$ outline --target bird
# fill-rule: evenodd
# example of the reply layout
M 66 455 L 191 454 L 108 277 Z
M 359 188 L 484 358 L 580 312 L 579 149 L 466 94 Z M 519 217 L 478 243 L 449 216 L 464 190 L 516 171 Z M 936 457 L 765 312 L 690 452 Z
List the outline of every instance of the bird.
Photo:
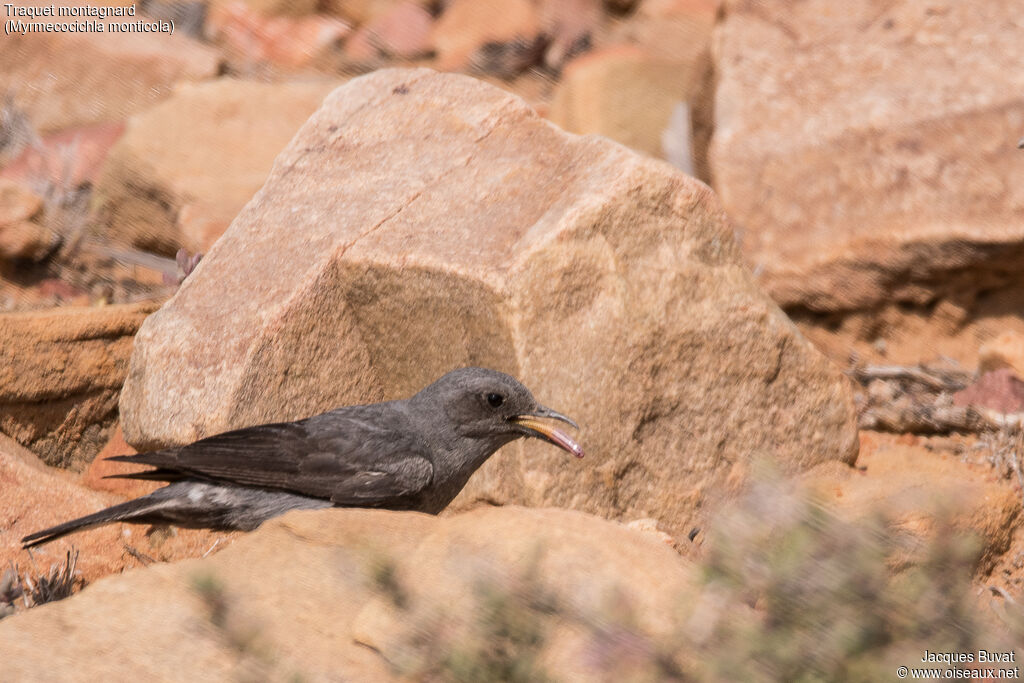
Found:
M 291 510 L 350 507 L 408 510 L 438 514 L 456 497 L 476 470 L 501 447 L 523 436 L 542 439 L 582 459 L 583 447 L 553 424 L 556 420 L 579 430 L 574 420 L 539 404 L 525 386 L 507 374 L 484 368 L 471 367 L 452 370 L 408 399 L 339 408 L 297 421 L 257 425 L 213 435 L 186 445 L 132 455 L 118 455 L 106 459 L 148 466 L 152 469 L 115 475 L 109 477 L 162 481 L 168 484 L 145 496 L 24 536 L 23 548 L 30 548 L 81 530 L 115 522 L 176 525 L 180 527 L 251 531 L 270 518 Z

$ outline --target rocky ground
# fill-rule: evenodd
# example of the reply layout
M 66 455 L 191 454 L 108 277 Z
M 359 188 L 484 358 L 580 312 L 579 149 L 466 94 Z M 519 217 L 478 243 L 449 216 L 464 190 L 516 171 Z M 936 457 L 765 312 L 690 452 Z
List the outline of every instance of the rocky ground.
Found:
M 141 673 L 158 680 L 282 679 L 337 680 L 886 680 L 925 652 L 1012 651 L 1024 632 L 1019 604 L 1024 592 L 1024 298 L 1024 205 L 1017 140 L 1024 134 L 1024 27 L 1013 3 L 737 0 L 214 0 L 178 3 L 149 0 L 138 8 L 149 19 L 175 20 L 175 34 L 31 34 L 0 37 L 0 669 L 20 680 L 92 680 Z M 103 478 L 123 470 L 103 457 L 179 444 L 239 426 L 304 417 L 336 406 L 406 396 L 460 364 L 504 369 L 579 423 L 587 458 L 573 463 L 540 442 L 511 444 L 490 460 L 444 515 L 352 510 L 293 513 L 248 534 L 110 525 L 23 552 L 22 535 L 153 489 L 150 483 Z

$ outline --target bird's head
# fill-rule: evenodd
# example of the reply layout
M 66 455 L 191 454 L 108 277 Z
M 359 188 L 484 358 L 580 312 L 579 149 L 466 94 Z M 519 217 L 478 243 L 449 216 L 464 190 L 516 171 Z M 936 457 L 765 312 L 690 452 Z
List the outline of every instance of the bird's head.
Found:
M 476 439 L 495 444 L 493 450 L 519 437 L 535 437 L 546 441 L 578 457 L 584 457 L 584 452 L 578 443 L 554 425 L 555 420 L 578 428 L 577 424 L 567 417 L 539 404 L 528 389 L 511 376 L 492 370 L 480 368 L 462 368 L 450 372 L 420 392 L 412 399 L 414 403 L 423 403 L 442 406 L 445 416 L 459 437 Z

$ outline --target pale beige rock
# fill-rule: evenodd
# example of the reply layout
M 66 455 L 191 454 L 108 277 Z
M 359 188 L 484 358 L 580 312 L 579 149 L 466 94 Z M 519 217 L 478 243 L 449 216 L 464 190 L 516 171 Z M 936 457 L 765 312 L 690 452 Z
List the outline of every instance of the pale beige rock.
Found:
M 30 219 L 42 209 L 43 203 L 42 198 L 22 184 L 11 180 L 0 178 L 0 228 L 6 225 Z
M 623 21 L 615 23 L 610 33 L 609 41 L 637 46 L 653 57 L 680 63 L 688 69 L 694 69 L 697 62 L 707 61 L 715 19 L 721 0 L 644 0 L 633 14 Z
M 54 248 L 59 242 L 59 238 L 49 229 L 37 223 L 29 221 L 19 221 L 0 226 L 0 260 L 17 259 L 29 261 L 39 261 L 44 259 Z
M 105 443 L 117 414 L 118 394 L 127 371 L 134 335 L 145 317 L 157 308 L 157 304 L 148 303 L 101 307 L 65 307 L 36 312 L 0 314 L 0 430 L 32 449 L 49 464 L 77 468 L 84 467 Z
M 42 198 L 20 183 L 0 178 L 0 261 L 12 259 L 36 260 L 48 251 L 55 239 L 52 232 L 37 222 L 29 220 L 41 213 L 43 206 Z
M 885 444 L 868 450 L 859 457 L 857 470 L 832 463 L 820 465 L 803 476 L 801 483 L 841 517 L 855 523 L 867 521 L 879 515 L 887 515 L 893 530 L 912 541 L 900 561 L 906 563 L 914 561 L 915 546 L 952 531 L 976 536 L 982 545 L 978 570 L 983 572 L 1008 548 L 1015 529 L 1019 524 L 1021 508 L 1020 496 L 987 465 L 970 465 L 953 456 L 931 452 L 922 447 L 900 444 Z
M 434 25 L 432 41 L 437 53 L 438 68 L 445 70 L 465 69 L 471 65 L 473 59 L 486 44 L 510 44 L 521 41 L 524 46 L 534 43 L 542 28 L 537 7 L 529 0 L 507 0 L 501 3 L 481 2 L 477 0 L 452 0 L 445 9 Z
M 688 563 L 650 534 L 634 531 L 582 513 L 558 510 L 535 510 L 512 508 L 486 508 L 448 518 L 433 527 L 414 552 L 396 563 L 394 581 L 404 589 L 405 604 L 398 607 L 388 594 L 377 597 L 366 606 L 352 624 L 352 636 L 398 666 L 414 664 L 422 652 L 409 651 L 412 644 L 435 637 L 434 649 L 471 648 L 479 634 L 480 622 L 488 619 L 487 608 L 499 601 L 531 600 L 552 605 L 548 628 L 556 632 L 539 656 L 556 680 L 605 680 L 599 671 L 587 672 L 584 644 L 591 628 L 609 627 L 609 618 L 619 618 L 618 628 L 628 623 L 636 635 L 662 640 L 680 631 L 688 600 L 695 592 L 696 576 Z
M 869 308 L 887 299 L 923 304 L 940 296 L 990 288 L 1011 281 L 1024 263 L 1024 188 L 1018 180 L 1020 153 L 1015 144 L 1024 126 L 1024 41 L 1020 41 L 1019 4 L 1008 0 L 976 4 L 904 0 L 886 5 L 867 0 L 844 3 L 842 13 L 826 0 L 807 2 L 729 0 L 716 44 L 715 136 L 710 151 L 712 179 L 726 209 L 742 231 L 744 250 L 773 297 L 783 305 L 827 311 Z
M 691 96 L 698 82 L 697 61 L 688 63 L 652 56 L 643 49 L 626 46 L 620 46 L 584 56 L 570 63 L 555 92 L 549 114 L 550 121 L 570 132 L 603 135 L 639 151 L 657 157 L 662 157 L 663 134 L 668 125 L 673 108 Z
M 1024 377 L 1024 334 L 1011 330 L 1006 330 L 980 347 L 978 352 L 979 360 L 979 369 L 982 373 L 1006 367 L 1010 368 L 1019 377 Z
M 79 33 L 43 32 L 5 35 L 0 57 L 0 92 L 10 91 L 36 131 L 45 133 L 88 124 L 118 122 L 168 96 L 176 82 L 202 80 L 215 76 L 220 60 L 216 51 L 180 34 L 116 33 L 106 31 L 101 33 L 83 32 Z M 57 22 L 68 18 L 55 17 L 35 20 Z M 117 22 L 142 20 L 138 17 L 117 18 Z
M 273 84 L 223 79 L 181 88 L 166 101 L 131 120 L 122 138 L 110 153 L 97 186 L 102 222 L 109 237 L 118 241 L 171 254 L 182 246 L 193 252 L 205 252 L 266 179 L 274 158 L 337 82 L 304 82 Z
M 333 511 L 324 517 L 334 524 L 294 517 L 275 522 L 205 559 L 158 565 L 98 581 L 70 599 L 49 604 L 0 621 L 0 654 L 5 658 L 5 675 L 17 680 L 38 679 L 39 672 L 61 681 L 122 680 L 125 675 L 163 681 L 276 680 L 387 680 L 387 671 L 376 656 L 352 643 L 347 627 L 369 595 L 370 572 L 377 557 L 403 551 L 406 537 L 416 541 L 415 530 L 418 515 L 359 511 Z M 342 514 L 347 525 L 336 524 Z
M 63 129 L 58 132 L 42 136 L 32 145 L 25 148 L 14 158 L 0 169 L 0 178 L 35 186 L 49 182 L 58 187 L 78 188 L 86 184 L 94 185 L 101 167 L 110 149 L 123 132 L 123 124 L 118 122 Z
M 725 218 L 705 185 L 603 138 L 569 136 L 540 118 L 520 99 L 466 77 L 421 70 L 386 70 L 358 79 L 334 92 L 277 160 L 269 179 L 170 301 L 140 329 L 120 407 L 126 440 L 141 449 L 185 443 L 229 428 L 311 415 L 334 407 L 410 395 L 454 367 L 482 364 L 520 377 L 540 401 L 576 418 L 588 456 L 579 462 L 538 441 L 522 442 L 499 453 L 477 474 L 458 504 L 481 501 L 566 506 L 616 518 L 654 517 L 672 534 L 686 534 L 701 504 L 755 453 L 770 456 L 789 472 L 829 460 L 852 460 L 857 450 L 855 416 L 848 382 L 755 286 L 740 261 Z
M 483 510 L 446 519 L 417 514 L 358 510 L 334 510 L 288 514 L 205 559 L 150 567 L 97 581 L 74 597 L 0 620 L 0 649 L 6 677 L 37 680 L 39 673 L 61 681 L 123 680 L 126 672 L 152 680 L 246 680 L 376 681 L 397 679 L 407 661 L 392 669 L 385 658 L 407 644 L 406 635 L 433 612 L 443 611 L 447 634 L 488 613 L 472 609 L 482 589 L 509 595 L 511 600 L 555 600 L 566 609 L 553 617 L 538 609 L 537 618 L 566 625 L 546 639 L 545 665 L 551 672 L 579 671 L 574 680 L 602 680 L 581 661 L 587 637 L 597 639 L 613 618 L 616 633 L 658 638 L 681 630 L 695 578 L 687 562 L 656 541 L 612 523 L 575 512 L 508 508 Z M 396 588 L 407 596 L 406 614 L 395 614 L 388 599 Z M 384 657 L 356 641 L 381 643 Z M 439 659 L 448 653 L 423 647 L 418 652 Z M 481 644 L 467 639 L 455 642 L 452 650 Z

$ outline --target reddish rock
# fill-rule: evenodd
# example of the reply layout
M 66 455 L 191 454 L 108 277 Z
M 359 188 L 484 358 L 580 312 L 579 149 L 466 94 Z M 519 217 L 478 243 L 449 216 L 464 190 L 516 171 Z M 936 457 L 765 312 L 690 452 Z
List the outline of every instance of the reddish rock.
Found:
M 76 468 L 83 468 L 106 442 L 116 416 L 118 395 L 126 372 L 134 335 L 144 318 L 158 306 L 150 303 L 94 308 L 64 308 L 33 312 L 0 314 L 0 430 L 34 451 L 48 464 Z
M 432 32 L 433 18 L 428 11 L 417 2 L 408 0 L 395 5 L 382 14 L 363 26 L 345 45 L 346 56 L 356 61 L 369 61 L 382 57 L 394 57 L 404 59 L 410 59 L 423 56 L 433 51 Z
M 1024 382 L 1015 375 L 1012 369 L 1004 367 L 996 370 L 985 372 L 978 380 L 968 387 L 954 394 L 954 404 L 960 406 L 972 406 L 989 409 L 997 413 L 1007 414 L 1024 412 Z
M 77 568 L 83 581 L 88 583 L 105 576 L 158 561 L 168 561 L 201 556 L 214 547 L 225 548 L 236 534 L 198 530 L 155 529 L 142 525 L 112 524 L 83 532 L 34 548 L 31 558 L 21 547 L 20 539 L 30 533 L 120 502 L 122 498 L 83 487 L 68 472 L 46 467 L 35 455 L 0 433 L 0 566 L 7 567 L 14 563 L 23 574 L 47 573 L 52 565 L 63 562 L 69 551 L 78 551 Z
M 147 494 L 160 487 L 163 483 L 128 479 L 104 478 L 110 475 L 122 474 L 143 469 L 136 465 L 106 460 L 109 457 L 119 455 L 132 455 L 138 452 L 124 441 L 121 426 L 117 425 L 105 446 L 95 457 L 83 473 L 80 480 L 82 484 L 94 490 L 112 493 L 124 498 L 134 498 Z
M 74 128 L 43 136 L 37 145 L 26 148 L 19 156 L 0 169 L 0 177 L 23 183 L 49 182 L 60 187 L 76 188 L 88 183 L 94 183 L 107 154 L 124 130 L 123 123 L 110 123 Z
M 0 227 L 30 219 L 42 210 L 43 202 L 42 198 L 22 184 L 8 180 L 0 179 Z
M 568 60 L 589 50 L 594 43 L 595 37 L 599 31 L 603 15 L 600 0 L 544 0 L 540 3 L 539 16 L 542 29 L 549 42 L 544 52 L 544 65 L 551 69 L 560 70 Z
M 715 132 L 709 155 L 714 186 L 742 235 L 745 252 L 771 295 L 783 305 L 823 312 L 870 309 L 887 300 L 925 305 L 938 299 L 1011 284 L 1024 266 L 1024 188 L 1019 179 L 1021 153 L 1016 147 L 1024 117 L 1024 46 L 1018 26 L 1021 5 L 1013 0 L 997 0 L 981 4 L 905 2 L 882 5 L 872 0 L 844 2 L 842 11 L 822 11 L 823 3 L 729 0 L 716 45 Z M 977 49 L 982 35 L 986 49 Z
M 754 283 L 740 261 L 728 224 L 706 185 L 603 138 L 571 136 L 550 125 L 518 98 L 465 76 L 393 68 L 362 77 L 333 92 L 279 156 L 265 184 L 171 300 L 141 328 L 120 403 L 125 438 L 140 449 L 179 444 L 234 427 L 304 417 L 341 405 L 408 396 L 454 367 L 479 364 L 512 373 L 541 399 L 579 420 L 588 457 L 582 467 L 539 442 L 518 443 L 491 459 L 471 482 L 459 505 L 483 500 L 573 507 L 617 518 L 655 517 L 670 532 L 686 534 L 711 492 L 722 490 L 735 465 L 767 452 L 788 471 L 798 471 L 825 460 L 852 460 L 857 450 L 856 419 L 848 380 L 812 347 Z
M 269 16 L 254 9 L 247 3 L 235 0 L 216 4 L 210 9 L 207 21 L 207 31 L 212 40 L 224 46 L 233 60 L 250 69 L 254 63 L 265 63 L 292 69 L 308 66 L 350 33 L 350 26 L 335 18 L 316 15 L 295 17 L 285 16 Z
M 81 300 L 84 296 L 88 300 L 88 293 L 85 291 L 57 278 L 46 278 L 39 282 L 38 289 L 39 294 L 45 298 L 51 298 L 58 302 L 64 302 L 64 303 Z M 86 306 L 86 303 L 76 305 Z

